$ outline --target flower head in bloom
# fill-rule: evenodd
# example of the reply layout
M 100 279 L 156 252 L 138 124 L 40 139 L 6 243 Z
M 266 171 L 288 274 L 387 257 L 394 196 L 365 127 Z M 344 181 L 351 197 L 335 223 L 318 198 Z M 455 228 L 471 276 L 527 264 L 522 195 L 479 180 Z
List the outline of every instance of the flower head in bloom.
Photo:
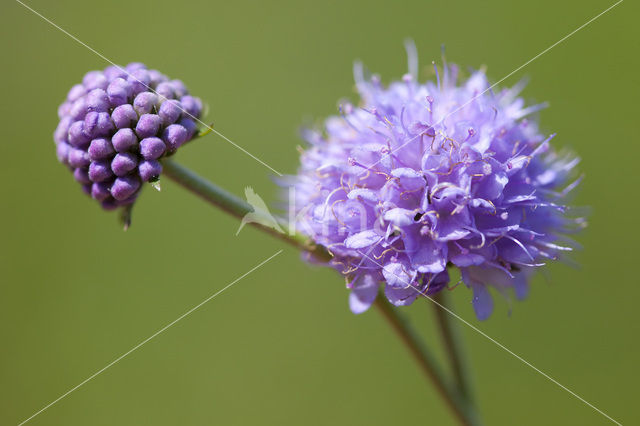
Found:
M 125 67 L 109 66 L 103 71 L 92 71 L 86 74 L 81 83 L 72 87 L 65 101 L 58 109 L 59 123 L 54 133 L 58 159 L 71 170 L 74 177 L 82 186 L 83 190 L 107 209 L 130 205 L 136 200 L 143 182 L 156 182 L 162 171 L 161 158 L 173 153 L 182 145 L 194 137 L 197 130 L 196 121 L 201 114 L 202 106 L 200 99 L 190 96 L 184 84 L 179 80 L 171 80 L 166 76 L 139 63 L 131 63 Z
M 323 129 L 304 133 L 310 147 L 302 153 L 300 170 L 293 179 L 295 191 L 296 228 L 327 249 L 334 256 L 330 264 L 346 276 L 352 312 L 364 312 L 373 303 L 382 282 L 385 296 L 395 305 L 409 305 L 418 297 L 430 295 L 449 287 L 448 267 L 459 267 L 463 283 L 473 291 L 472 303 L 478 319 L 486 319 L 494 309 L 489 286 L 507 296 L 513 291 L 518 299 L 527 295 L 527 281 L 533 270 L 569 249 L 558 240 L 567 241 L 565 235 L 580 228 L 584 221 L 567 217 L 563 199 L 578 181 L 570 182 L 572 169 L 579 161 L 570 155 L 558 155 L 550 145 L 552 137 L 543 135 L 530 115 L 542 106 L 527 106 L 518 95 L 521 87 L 492 91 L 484 72 L 476 71 L 466 81 L 459 81 L 456 65 L 445 65 L 441 81 L 419 84 L 415 71 L 385 87 L 377 77 L 365 78 L 359 65 L 355 70 L 357 89 L 361 99 L 358 107 L 347 103 L 340 105 L 340 116 L 328 117 Z M 417 69 L 416 58 L 410 58 L 410 68 Z

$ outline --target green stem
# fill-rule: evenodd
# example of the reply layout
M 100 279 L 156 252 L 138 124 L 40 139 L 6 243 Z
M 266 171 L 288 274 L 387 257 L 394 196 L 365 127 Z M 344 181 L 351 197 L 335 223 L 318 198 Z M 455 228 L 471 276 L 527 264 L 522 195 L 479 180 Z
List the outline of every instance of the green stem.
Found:
M 433 304 L 434 311 L 446 352 L 452 368 L 455 381 L 460 392 L 467 400 L 471 404 L 473 403 L 470 383 L 467 365 L 458 330 L 451 320 L 452 316 L 441 307 Z M 433 297 L 433 300 L 449 310 L 450 302 L 450 296 L 444 291 L 436 293 Z
M 163 160 L 163 176 L 168 177 L 186 189 L 234 217 L 241 219 L 247 214 L 253 212 L 253 207 L 240 198 L 228 192 L 222 188 L 203 178 L 187 168 L 171 160 Z M 247 223 L 299 249 L 307 252 L 319 259 L 330 260 L 332 256 L 321 246 L 316 245 L 307 238 L 289 231 L 288 226 L 283 220 L 277 219 L 278 223 L 285 232 L 281 232 L 275 229 L 256 222 Z
M 406 321 L 402 320 L 398 314 L 383 297 L 378 297 L 375 305 L 405 344 L 424 372 L 434 385 L 449 407 L 459 420 L 462 425 L 470 426 L 477 425 L 472 408 L 467 402 L 466 398 L 446 381 L 434 358 L 420 342 L 418 335 L 414 332 Z M 241 219 L 248 213 L 253 212 L 253 208 L 247 202 L 199 176 L 190 170 L 169 159 L 164 159 L 163 164 L 163 174 L 191 192 L 236 218 Z M 331 259 L 331 255 L 322 247 L 314 244 L 308 238 L 290 231 L 286 223 L 282 219 L 277 219 L 278 224 L 287 232 L 281 232 L 271 227 L 250 221 L 251 225 L 299 249 L 308 252 L 315 257 L 326 261 Z
M 445 401 L 450 410 L 454 413 L 457 418 L 462 425 L 470 426 L 478 424 L 475 413 L 472 406 L 468 404 L 467 399 L 454 388 L 445 378 L 443 373 L 432 354 L 420 343 L 420 338 L 407 321 L 403 319 L 400 315 L 385 299 L 382 294 L 376 298 L 375 305 L 388 322 L 392 327 L 398 336 L 405 344 L 425 375 L 431 380 L 439 394 Z

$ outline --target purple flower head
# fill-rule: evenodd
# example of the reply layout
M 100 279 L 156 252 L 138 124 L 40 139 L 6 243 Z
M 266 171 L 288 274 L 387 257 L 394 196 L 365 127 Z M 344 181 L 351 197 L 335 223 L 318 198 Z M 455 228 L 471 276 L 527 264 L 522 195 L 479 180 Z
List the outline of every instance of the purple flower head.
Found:
M 83 190 L 107 209 L 130 205 L 135 201 L 144 182 L 156 182 L 162 171 L 161 158 L 173 153 L 197 134 L 197 122 L 202 111 L 202 101 L 190 95 L 181 80 L 171 80 L 156 70 L 149 70 L 141 63 L 132 63 L 123 68 L 115 66 L 108 67 L 103 71 L 92 71 L 86 74 L 81 83 L 72 87 L 65 101 L 58 109 L 59 123 L 54 133 L 57 154 L 59 161 L 70 168 L 75 179 L 83 186 Z
M 409 305 L 417 298 L 430 295 L 449 287 L 448 267 L 458 267 L 464 284 L 473 292 L 472 303 L 478 319 L 486 319 L 494 309 L 489 286 L 506 296 L 512 291 L 518 299 L 526 296 L 528 278 L 536 267 L 570 249 L 559 242 L 568 240 L 565 235 L 583 227 L 584 220 L 567 217 L 564 199 L 578 181 L 571 182 L 572 170 L 579 160 L 569 155 L 560 155 L 550 147 L 551 138 L 539 133 L 536 121 L 528 117 L 542 106 L 527 106 L 518 95 L 522 85 L 509 89 L 489 90 L 490 84 L 482 71 L 473 72 L 466 81 L 459 81 L 456 65 L 445 65 L 443 75 L 434 82 L 419 83 L 415 72 L 385 87 L 377 77 L 365 78 L 361 66 L 356 65 L 355 74 L 360 105 L 341 104 L 340 115 L 327 118 L 322 131 L 308 130 L 304 135 L 310 146 L 302 155 L 298 174 L 294 177 L 296 228 L 327 249 L 334 256 L 330 264 L 346 276 L 352 312 L 359 313 L 369 309 L 384 282 L 384 295 L 395 305 Z M 417 70 L 417 59 L 412 57 L 410 63 Z

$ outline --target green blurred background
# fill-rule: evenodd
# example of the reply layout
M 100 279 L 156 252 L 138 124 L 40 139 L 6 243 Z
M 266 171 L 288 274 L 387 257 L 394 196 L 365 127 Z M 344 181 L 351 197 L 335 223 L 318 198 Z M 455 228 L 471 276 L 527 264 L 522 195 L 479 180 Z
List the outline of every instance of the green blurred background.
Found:
M 249 228 L 235 237 L 238 223 L 165 179 L 161 194 L 147 189 L 135 208 L 133 228 L 123 233 L 113 213 L 103 213 L 56 160 L 52 139 L 58 103 L 87 70 L 105 68 L 105 61 L 17 3 L 6 0 L 0 6 L 2 62 L 0 217 L 3 226 L 0 249 L 0 425 L 20 422 L 284 246 L 280 242 Z M 98 2 L 30 0 L 26 3 L 116 63 L 141 61 L 187 83 L 192 92 L 207 100 L 216 129 L 278 170 L 290 173 L 297 167 L 298 127 L 335 112 L 338 98 L 353 96 L 352 63 L 358 58 L 388 81 L 407 70 L 403 39 L 413 37 L 420 51 L 422 79 L 431 78 L 430 61 L 440 59 L 440 44 L 446 44 L 448 60 L 473 68 L 485 64 L 495 82 L 612 4 L 608 1 L 464 2 L 453 1 L 373 2 L 110 1 Z M 452 424 L 452 417 L 378 313 L 350 314 L 343 282 L 333 271 L 303 264 L 294 250 L 286 247 L 284 253 L 28 423 L 38 425 Z M 497 309 L 488 322 L 475 321 L 468 289 L 454 291 L 456 312 L 623 424 L 638 424 L 639 328 L 635 315 L 640 293 L 638 274 L 638 155 L 638 4 L 628 0 L 502 83 L 503 87 L 530 75 L 525 97 L 551 104 L 541 115 L 543 130 L 559 134 L 553 143 L 579 152 L 586 178 L 575 203 L 592 207 L 589 229 L 578 238 L 585 248 L 573 257 L 582 266 L 552 265 L 546 278 L 538 274 L 528 301 L 515 303 L 509 317 L 507 302 L 496 298 Z M 486 425 L 607 425 L 607 419 L 461 323 L 472 365 L 475 387 Z M 249 184 L 271 204 L 279 199 L 270 171 L 214 134 L 180 151 L 178 161 L 238 194 Z M 406 310 L 441 356 L 431 305 L 423 301 Z

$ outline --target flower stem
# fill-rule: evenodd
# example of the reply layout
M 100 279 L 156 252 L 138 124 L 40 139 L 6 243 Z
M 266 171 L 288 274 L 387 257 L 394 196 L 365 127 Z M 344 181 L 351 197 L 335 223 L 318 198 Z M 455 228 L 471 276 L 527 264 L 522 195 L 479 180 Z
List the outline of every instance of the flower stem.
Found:
M 382 295 L 376 299 L 375 305 L 400 338 L 405 344 L 424 372 L 434 385 L 449 407 L 459 420 L 462 425 L 469 426 L 478 425 L 473 408 L 462 393 L 446 381 L 434 358 L 420 342 L 419 338 L 407 322 L 403 320 Z M 253 212 L 253 207 L 243 200 L 173 161 L 166 158 L 163 162 L 163 175 L 173 180 L 184 188 L 236 218 L 241 219 L 247 214 Z M 281 232 L 271 227 L 254 222 L 248 222 L 253 226 L 299 249 L 309 253 L 316 258 L 327 261 L 331 259 L 331 255 L 322 247 L 315 244 L 306 237 L 291 231 L 283 219 L 276 219 L 277 223 L 288 232 Z
M 467 365 L 458 330 L 451 320 L 452 316 L 447 313 L 439 304 L 448 309 L 451 303 L 449 295 L 445 291 L 441 291 L 432 296 L 437 305 L 433 304 L 434 312 L 439 326 L 441 337 L 443 341 L 448 358 L 451 364 L 455 381 L 459 391 L 469 404 L 473 404 L 470 382 Z
M 420 342 L 420 338 L 410 325 L 382 295 L 376 298 L 375 305 L 393 329 L 409 350 L 426 376 L 430 379 L 441 396 L 462 425 L 471 426 L 479 424 L 472 406 L 468 403 L 467 399 L 446 380 L 443 373 L 432 354 Z
M 229 214 L 241 220 L 247 214 L 253 212 L 253 207 L 243 200 L 211 182 L 201 177 L 187 168 L 171 160 L 163 160 L 163 176 L 168 177 L 186 189 Z M 247 223 L 299 249 L 309 253 L 318 259 L 330 260 L 332 256 L 321 246 L 316 245 L 306 237 L 289 231 L 288 226 L 282 219 L 276 219 L 278 223 L 285 232 L 280 231 L 256 222 Z

